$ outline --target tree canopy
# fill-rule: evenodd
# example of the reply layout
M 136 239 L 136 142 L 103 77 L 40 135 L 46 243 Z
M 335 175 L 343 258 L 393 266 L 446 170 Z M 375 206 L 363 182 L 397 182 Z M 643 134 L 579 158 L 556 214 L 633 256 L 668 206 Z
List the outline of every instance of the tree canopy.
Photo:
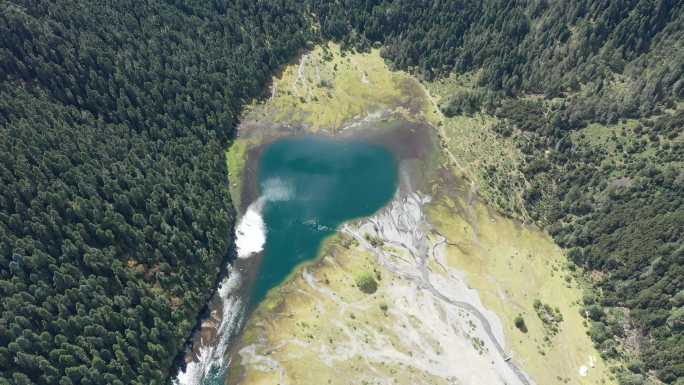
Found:
M 533 181 L 525 192 L 527 210 L 566 247 L 573 262 L 608 278 L 594 282 L 601 294 L 589 301 L 593 336 L 605 354 L 615 351 L 610 343 L 622 334 L 613 309 L 626 309 L 645 341 L 640 352 L 644 364 L 632 365 L 623 383 L 639 383 L 647 370 L 668 384 L 680 384 L 684 375 L 684 283 L 682 138 L 684 83 L 684 4 L 681 0 L 519 1 L 336 0 L 214 1 L 173 0 L 154 2 L 111 0 L 106 2 L 13 0 L 0 2 L 0 356 L 0 384 L 165 384 L 230 253 L 234 215 L 228 194 L 224 154 L 244 102 L 261 94 L 272 75 L 311 41 L 338 40 L 357 50 L 379 45 L 390 65 L 430 79 L 456 72 L 477 73 L 479 90 L 452 95 L 444 112 L 449 115 L 472 114 L 485 109 L 500 120 L 499 133 L 526 138 L 518 144 L 526 157 L 524 173 Z M 624 139 L 613 140 L 622 161 L 615 163 L 606 149 L 583 141 L 577 133 L 590 124 L 616 125 L 627 117 L 640 122 Z

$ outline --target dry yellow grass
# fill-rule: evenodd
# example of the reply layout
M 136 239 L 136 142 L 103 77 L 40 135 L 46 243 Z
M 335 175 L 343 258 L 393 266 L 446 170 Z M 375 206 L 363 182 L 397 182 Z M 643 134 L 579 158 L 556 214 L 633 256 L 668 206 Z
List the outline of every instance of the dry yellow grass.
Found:
M 303 56 L 299 63 L 285 67 L 280 76 L 273 79 L 271 98 L 261 103 L 253 103 L 248 112 L 248 118 L 258 116 L 265 117 L 276 123 L 305 126 L 311 131 L 323 129 L 333 132 L 351 121 L 363 118 L 378 111 L 391 110 L 412 103 L 413 92 L 408 88 L 415 87 L 419 84 L 403 72 L 391 72 L 379 54 L 379 50 L 374 49 L 367 53 L 342 52 L 338 44 L 330 43 L 326 47 L 318 46 Z
M 460 200 L 456 202 L 447 197 L 443 197 L 430 206 L 428 215 L 438 231 L 449 239 L 448 258 L 450 265 L 465 272 L 469 285 L 478 291 L 486 307 L 494 311 L 502 320 L 507 341 L 515 359 L 519 362 L 538 384 L 614 384 L 607 366 L 599 356 L 586 332 L 579 306 L 582 291 L 566 269 L 567 261 L 561 249 L 543 232 L 537 229 L 521 225 L 517 222 L 500 216 L 476 200 L 470 206 Z M 563 316 L 560 332 L 547 341 L 543 325 L 532 306 L 536 299 L 559 309 Z M 529 332 L 523 333 L 514 326 L 514 319 L 519 313 L 524 319 Z M 579 376 L 579 368 L 586 365 L 589 369 L 586 377 Z M 595 367 L 591 367 L 591 360 L 595 360 Z
M 254 314 L 244 333 L 242 344 L 248 348 L 242 350 L 240 356 L 240 368 L 236 365 L 231 369 L 240 373 L 240 384 L 324 384 L 341 385 L 371 383 L 380 378 L 394 378 L 397 384 L 409 385 L 418 383 L 447 384 L 444 380 L 390 359 L 384 362 L 370 361 L 364 352 L 373 351 L 374 344 L 389 344 L 403 354 L 412 354 L 403 349 L 401 341 L 388 328 L 394 321 L 386 312 L 388 306 L 394 306 L 384 297 L 397 278 L 377 264 L 373 257 L 348 238 L 339 235 L 329 239 L 322 251 L 322 260 L 304 265 L 283 285 L 271 291 Z M 360 273 L 377 273 L 382 277 L 378 282 L 378 291 L 372 294 L 365 294 L 355 285 L 355 279 Z

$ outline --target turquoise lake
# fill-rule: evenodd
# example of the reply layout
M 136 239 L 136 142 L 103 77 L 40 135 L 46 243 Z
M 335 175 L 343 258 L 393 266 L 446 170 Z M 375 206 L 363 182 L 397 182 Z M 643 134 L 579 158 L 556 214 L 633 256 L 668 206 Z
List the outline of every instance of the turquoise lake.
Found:
M 316 257 L 323 240 L 335 232 L 339 225 L 346 221 L 371 215 L 390 201 L 394 195 L 398 185 L 398 160 L 390 151 L 382 146 L 356 140 L 343 140 L 312 136 L 283 138 L 270 144 L 260 156 L 258 168 L 258 180 L 261 196 L 266 198 L 263 210 L 263 217 L 267 232 L 260 269 L 252 290 L 251 304 L 258 304 L 266 295 L 270 289 L 282 283 L 297 266 Z
M 359 140 L 345 140 L 314 136 L 302 136 L 280 139 L 266 146 L 258 159 L 256 179 L 259 195 L 246 211 L 252 210 L 254 227 L 247 229 L 247 237 L 257 235 L 254 252 L 263 247 L 260 264 L 253 280 L 248 288 L 251 295 L 246 310 L 239 305 L 235 310 L 241 313 L 245 310 L 247 315 L 261 302 L 271 289 L 281 284 L 301 263 L 315 259 L 325 238 L 333 234 L 343 222 L 371 215 L 388 203 L 393 198 L 398 186 L 398 161 L 392 152 L 382 146 Z M 210 355 L 203 358 L 195 375 L 202 385 L 220 385 L 225 384 L 227 365 L 220 357 L 225 352 L 218 350 L 219 356 Z M 231 333 L 217 336 L 217 341 L 228 343 Z M 234 301 L 224 302 L 222 306 L 236 306 Z M 204 374 L 202 365 L 208 365 L 208 371 Z

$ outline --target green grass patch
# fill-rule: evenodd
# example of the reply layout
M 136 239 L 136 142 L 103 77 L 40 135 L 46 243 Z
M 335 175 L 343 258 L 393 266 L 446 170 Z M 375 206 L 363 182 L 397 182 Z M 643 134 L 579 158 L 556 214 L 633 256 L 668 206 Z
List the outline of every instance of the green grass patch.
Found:
M 355 281 L 356 286 L 364 293 L 368 294 L 372 294 L 376 292 L 378 288 L 378 284 L 373 273 L 369 272 L 364 272 L 356 276 Z
M 241 209 L 241 192 L 245 165 L 247 158 L 247 152 L 250 146 L 250 142 L 246 140 L 235 139 L 225 154 L 228 173 L 229 189 L 233 204 L 237 211 Z

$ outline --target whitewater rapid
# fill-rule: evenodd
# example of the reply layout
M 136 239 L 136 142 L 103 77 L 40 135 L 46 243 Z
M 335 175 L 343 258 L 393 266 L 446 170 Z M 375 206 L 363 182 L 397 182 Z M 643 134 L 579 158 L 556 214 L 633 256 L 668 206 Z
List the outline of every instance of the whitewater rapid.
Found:
M 221 376 L 229 364 L 225 356 L 232 339 L 240 328 L 243 319 L 244 305 L 242 298 L 236 294 L 242 282 L 240 274 L 229 265 L 226 278 L 221 281 L 217 291 L 222 303 L 222 312 L 220 316 L 220 322 L 217 328 L 215 341 L 199 341 L 201 345 L 194 360 L 186 364 L 185 370 L 179 372 L 174 382 L 175 385 L 200 385 L 213 374 Z M 210 319 L 219 317 L 213 310 Z
M 227 276 L 220 283 L 217 291 L 221 302 L 222 314 L 215 314 L 216 310 L 212 311 L 208 320 L 203 320 L 202 324 L 212 320 L 219 320 L 214 341 L 199 341 L 200 346 L 197 354 L 192 361 L 186 364 L 185 370 L 179 372 L 173 385 L 202 385 L 208 380 L 222 377 L 229 364 L 226 355 L 230 344 L 242 325 L 244 318 L 245 302 L 237 293 L 242 284 L 240 273 L 229 264 L 227 271 Z M 249 205 L 245 213 L 238 222 L 235 232 L 235 242 L 238 258 L 248 258 L 263 250 L 267 233 L 265 223 L 262 215 L 264 207 L 269 202 L 292 200 L 295 192 L 293 184 L 281 178 L 270 178 L 262 183 L 261 188 L 262 193 L 256 201 Z
M 237 250 L 237 256 L 240 258 L 248 258 L 252 255 L 261 251 L 266 241 L 266 229 L 262 214 L 263 207 L 265 203 L 262 196 L 248 207 L 244 215 L 240 220 L 236 229 L 236 233 L 235 242 Z
M 237 256 L 240 258 L 247 258 L 263 250 L 266 239 L 267 230 L 263 218 L 262 214 L 264 207 L 268 202 L 283 201 L 290 200 L 294 195 L 294 188 L 292 184 L 281 178 L 271 178 L 262 183 L 262 194 L 256 201 L 249 205 L 245 213 L 238 223 L 236 230 L 235 242 L 237 249 Z

